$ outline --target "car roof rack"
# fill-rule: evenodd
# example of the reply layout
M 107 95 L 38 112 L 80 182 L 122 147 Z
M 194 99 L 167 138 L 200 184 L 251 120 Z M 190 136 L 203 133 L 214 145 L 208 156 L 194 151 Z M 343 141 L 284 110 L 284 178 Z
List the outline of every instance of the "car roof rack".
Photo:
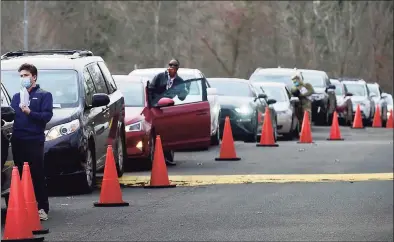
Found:
M 51 50 L 46 50 L 28 51 L 20 50 L 16 51 L 8 52 L 1 56 L 1 60 L 16 57 L 26 56 L 43 55 L 47 55 L 51 54 L 56 55 L 71 55 L 71 58 L 76 58 L 89 56 L 93 56 L 92 52 L 88 50 L 76 50 L 58 49 L 55 49 Z

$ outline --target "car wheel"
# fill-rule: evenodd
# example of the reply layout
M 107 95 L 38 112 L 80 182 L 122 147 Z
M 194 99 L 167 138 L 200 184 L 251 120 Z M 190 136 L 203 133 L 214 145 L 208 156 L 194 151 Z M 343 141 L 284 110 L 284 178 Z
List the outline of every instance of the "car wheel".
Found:
M 277 142 L 278 138 L 277 126 L 277 122 L 275 119 L 275 124 L 273 128 L 273 133 L 274 141 Z
M 166 164 L 171 166 L 175 166 L 177 164 L 174 161 L 174 151 L 172 150 L 168 150 L 170 151 L 165 151 L 164 154 L 165 162 Z
M 92 145 L 89 145 L 89 147 L 86 152 L 84 164 L 84 178 L 83 191 L 86 193 L 90 193 L 94 190 L 96 181 L 96 164 L 94 152 Z
M 382 109 L 382 114 L 381 112 L 382 118 L 382 127 L 385 127 L 386 126 L 387 118 L 387 108 L 383 108 L 385 109 Z
M 244 142 L 251 143 L 255 143 L 257 142 L 257 138 L 258 122 L 258 118 L 256 114 L 255 119 L 255 126 L 252 134 L 248 135 L 245 139 Z
M 122 133 L 117 140 L 116 148 L 116 152 L 114 149 L 114 154 L 116 162 L 116 165 L 118 177 L 121 177 L 124 173 L 124 169 L 125 161 L 127 158 L 126 152 L 124 135 Z
M 215 134 L 211 136 L 211 145 L 214 146 L 218 146 L 220 143 L 220 129 L 218 124 L 217 129 Z

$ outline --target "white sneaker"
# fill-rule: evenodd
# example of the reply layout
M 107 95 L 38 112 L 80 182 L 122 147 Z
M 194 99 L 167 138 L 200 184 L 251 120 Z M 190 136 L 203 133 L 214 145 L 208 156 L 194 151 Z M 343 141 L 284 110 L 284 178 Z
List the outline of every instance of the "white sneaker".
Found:
M 38 212 L 40 220 L 46 221 L 47 219 L 48 221 L 48 216 L 46 212 L 42 209 L 41 208 Z

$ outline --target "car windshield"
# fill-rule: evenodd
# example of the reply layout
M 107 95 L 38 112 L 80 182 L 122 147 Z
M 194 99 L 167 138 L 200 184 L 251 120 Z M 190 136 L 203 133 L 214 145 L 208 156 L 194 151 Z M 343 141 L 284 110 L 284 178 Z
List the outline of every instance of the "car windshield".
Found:
M 335 87 L 335 93 L 338 97 L 339 96 L 343 95 L 343 90 L 341 84 L 337 83 L 334 83 Z
M 255 73 L 257 74 L 253 74 L 250 78 L 250 81 L 255 82 L 269 82 L 284 83 L 287 85 L 292 85 L 291 76 L 291 74 L 283 74 L 275 73 L 277 74 L 271 73 Z
M 307 72 L 303 71 L 302 73 L 303 79 L 304 77 L 304 82 L 309 83 L 314 87 L 322 88 L 325 86 L 324 83 L 324 77 L 323 75 L 319 73 Z
M 379 89 L 377 85 L 371 84 L 369 86 L 368 84 L 368 89 L 369 89 L 371 93 L 376 93 L 374 94 L 379 95 Z
M 78 89 L 78 73 L 74 70 L 38 70 L 37 84 L 39 84 L 41 88 L 51 93 L 53 97 L 53 107 L 58 108 L 76 107 L 78 104 Z M 20 77 L 18 71 L 14 70 L 2 70 L 1 73 L 1 79 L 10 96 L 13 97 L 14 94 L 20 91 Z
M 346 89 L 347 87 L 348 92 L 352 93 L 355 96 L 366 96 L 366 90 L 364 85 L 362 84 L 352 84 L 348 83 L 350 84 L 346 84 Z
M 128 107 L 143 107 L 144 105 L 144 93 L 142 84 L 139 82 L 135 82 L 121 81 L 117 81 L 116 84 L 118 88 L 122 93 L 124 97 L 125 101 L 125 106 Z
M 220 96 L 235 96 L 250 97 L 251 95 L 249 85 L 248 83 L 231 81 L 217 81 L 210 79 L 209 82 L 211 86 L 212 87 L 217 89 L 217 94 Z
M 286 102 L 287 100 L 286 96 L 285 91 L 282 87 L 270 86 L 262 86 L 262 88 L 269 99 L 274 99 L 278 102 Z

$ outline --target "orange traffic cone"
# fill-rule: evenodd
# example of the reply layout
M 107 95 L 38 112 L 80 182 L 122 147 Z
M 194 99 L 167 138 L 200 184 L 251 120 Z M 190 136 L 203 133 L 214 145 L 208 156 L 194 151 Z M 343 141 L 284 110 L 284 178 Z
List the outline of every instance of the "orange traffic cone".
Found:
M 31 226 L 31 229 L 34 235 L 35 234 L 45 234 L 49 233 L 49 230 L 42 227 L 39 216 L 38 211 L 37 203 L 35 195 L 29 166 L 28 162 L 24 162 L 22 177 L 22 185 L 28 216 L 27 224 L 28 222 Z
M 386 123 L 386 128 L 393 128 L 394 125 L 393 124 L 394 120 L 393 122 L 393 110 L 390 110 L 390 114 Z
M 360 104 L 357 105 L 357 106 L 355 115 L 352 128 L 355 129 L 362 129 L 364 128 L 362 120 L 361 112 L 360 108 Z
M 337 113 L 335 110 L 333 116 L 332 124 L 330 132 L 330 137 L 326 140 L 343 140 L 345 139 L 341 138 L 341 134 L 338 122 L 338 118 Z
M 313 143 L 312 138 L 311 129 L 311 125 L 309 121 L 309 114 L 306 110 L 304 113 L 304 115 L 302 125 L 301 133 L 299 142 L 296 143 Z
M 164 155 L 162 147 L 161 139 L 160 135 L 157 135 L 156 138 L 155 146 L 154 157 L 151 174 L 150 185 L 146 186 L 143 187 L 146 188 L 172 188 L 177 186 L 174 184 L 170 184 L 169 178 L 168 175 L 167 167 L 166 167 Z
M 231 126 L 229 117 L 227 116 L 225 119 L 222 141 L 221 145 L 220 156 L 219 158 L 215 158 L 216 161 L 237 161 L 242 159 L 238 157 L 237 157 L 235 149 L 234 143 Z
M 129 206 L 129 203 L 123 201 L 122 194 L 117 174 L 116 167 L 114 159 L 112 145 L 108 145 L 107 149 L 105 166 L 104 169 L 104 174 L 102 182 L 99 202 L 94 203 L 94 207 L 118 207 Z
M 382 123 L 381 119 L 380 108 L 378 104 L 376 107 L 376 111 L 374 117 L 372 127 L 376 128 L 380 128 L 382 127 Z
M 261 134 L 260 143 L 256 144 L 257 147 L 277 147 L 279 146 L 275 141 L 273 133 L 272 123 L 270 115 L 270 112 L 268 107 L 266 107 L 264 120 Z
M 3 240 L 14 241 L 44 241 L 44 237 L 34 238 L 30 226 L 26 226 L 26 221 L 28 221 L 28 215 L 22 189 L 18 167 L 14 166 L 12 172 L 10 191 L 10 196 L 8 205 L 3 237 L 2 241 Z

